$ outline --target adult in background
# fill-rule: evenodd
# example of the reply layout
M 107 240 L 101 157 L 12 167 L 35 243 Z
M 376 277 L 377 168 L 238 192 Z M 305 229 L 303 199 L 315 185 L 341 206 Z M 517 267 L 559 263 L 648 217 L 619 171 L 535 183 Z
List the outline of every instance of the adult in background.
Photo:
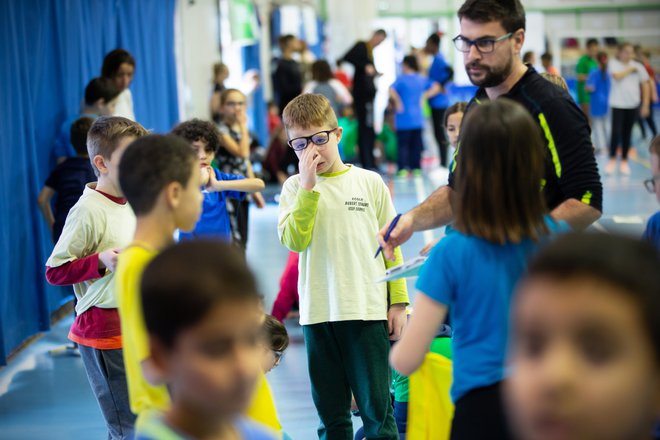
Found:
M 221 95 L 224 90 L 226 90 L 225 82 L 229 76 L 229 68 L 223 63 L 215 63 L 213 66 L 213 90 L 210 102 L 210 112 L 211 118 L 216 124 L 220 123 L 222 118 L 221 105 Z
M 457 49 L 462 52 L 467 73 L 472 83 L 480 87 L 466 110 L 466 116 L 475 105 L 504 96 L 523 105 L 539 125 L 547 149 L 544 179 L 539 184 L 551 215 L 555 220 L 565 220 L 573 229 L 584 229 L 600 217 L 602 208 L 602 187 L 591 141 L 589 126 L 585 115 L 576 105 L 568 93 L 543 78 L 530 66 L 525 65 L 519 56 L 525 39 L 525 11 L 519 0 L 504 3 L 497 0 L 467 0 L 458 11 L 461 33 L 453 40 Z M 389 222 L 377 235 L 387 258 L 393 258 L 393 249 L 408 240 L 414 232 L 443 226 L 453 221 L 454 217 L 451 201 L 454 196 L 453 170 L 461 159 L 460 146 L 456 160 L 450 171 L 449 184 L 438 189 L 422 203 L 402 216 L 386 242 L 384 236 L 389 227 Z
M 587 40 L 586 45 L 586 52 L 578 61 L 576 66 L 577 82 L 577 100 L 584 113 L 588 118 L 590 114 L 590 94 L 585 89 L 586 82 L 590 73 L 598 68 L 597 55 L 599 51 L 599 45 L 597 40 L 593 38 Z
M 440 92 L 430 98 L 428 102 L 431 109 L 434 134 L 439 150 L 440 165 L 444 167 L 448 166 L 448 153 L 447 155 L 448 143 L 443 124 L 445 111 L 449 105 L 449 100 L 445 88 L 446 84 L 453 78 L 453 70 L 440 52 L 440 43 L 442 33 L 438 32 L 432 34 L 427 38 L 424 51 L 433 56 L 433 60 L 428 72 L 429 79 L 440 86 Z
M 287 104 L 297 96 L 302 93 L 303 83 L 303 76 L 301 66 L 293 57 L 294 53 L 299 51 L 301 43 L 294 35 L 287 34 L 280 37 L 278 42 L 281 52 L 281 57 L 277 60 L 275 69 L 273 75 L 273 87 L 277 104 L 281 115 Z
M 380 29 L 373 33 L 372 37 L 367 41 L 359 41 L 340 59 L 354 66 L 353 88 L 354 108 L 358 123 L 358 141 L 360 161 L 363 168 L 374 170 L 375 166 L 373 153 L 375 138 L 374 123 L 374 111 L 373 104 L 376 93 L 375 77 L 378 75 L 374 65 L 373 50 L 387 38 L 387 34 L 384 30 Z
M 109 52 L 105 57 L 103 62 L 101 76 L 112 80 L 120 91 L 120 93 L 116 100 L 114 116 L 120 116 L 135 121 L 135 117 L 132 94 L 129 87 L 133 81 L 136 63 L 132 55 L 127 51 L 120 48 Z

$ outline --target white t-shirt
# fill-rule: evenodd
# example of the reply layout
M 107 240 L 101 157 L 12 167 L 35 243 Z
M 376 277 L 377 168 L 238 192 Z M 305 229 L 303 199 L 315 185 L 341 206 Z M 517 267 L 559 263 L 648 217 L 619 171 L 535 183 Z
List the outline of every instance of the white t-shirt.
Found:
M 115 111 L 113 116 L 120 116 L 135 121 L 135 116 L 134 111 L 132 94 L 130 89 L 127 88 L 119 94 L 116 101 Z
M 78 201 L 71 209 L 68 215 L 61 235 L 46 265 L 50 267 L 58 267 L 68 262 L 108 250 L 117 248 L 122 249 L 131 243 L 135 232 L 136 219 L 131 207 L 128 203 L 122 205 L 111 200 L 94 189 L 97 183 L 91 183 L 86 186 L 82 195 Z M 76 308 L 77 314 L 81 314 L 91 307 L 108 308 L 117 308 L 117 301 L 114 292 L 114 272 L 107 271 L 103 277 L 72 285 L 78 301 Z
M 380 176 L 376 173 L 353 166 L 346 171 L 332 174 L 318 175 L 313 193 L 300 188 L 300 175 L 291 176 L 285 183 L 281 194 L 278 230 L 281 241 L 286 229 L 293 227 L 292 211 L 302 203 L 307 210 L 317 202 L 310 244 L 300 253 L 298 286 L 301 325 L 350 320 L 387 320 L 388 300 L 388 284 L 375 282 L 385 275 L 386 268 L 383 257 L 373 258 L 378 246 L 376 238 L 378 230 L 396 215 L 389 191 Z M 395 294 L 390 284 L 390 293 L 397 299 L 401 293 L 408 301 L 404 279 L 402 285 Z
M 630 61 L 625 64 L 615 58 L 609 61 L 608 67 L 608 71 L 611 76 L 611 88 L 609 98 L 609 104 L 611 108 L 628 109 L 636 109 L 641 103 L 641 84 L 649 79 L 648 73 L 642 64 L 635 61 Z M 632 66 L 636 68 L 636 72 L 627 75 L 623 78 L 618 80 L 611 75 L 614 73 L 620 72 Z

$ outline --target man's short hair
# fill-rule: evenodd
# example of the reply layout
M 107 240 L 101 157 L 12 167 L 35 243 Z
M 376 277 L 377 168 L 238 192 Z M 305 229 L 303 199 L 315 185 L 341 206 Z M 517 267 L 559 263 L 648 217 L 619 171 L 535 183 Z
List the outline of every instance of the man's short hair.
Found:
M 103 99 L 106 104 L 115 99 L 119 95 L 121 91 L 116 87 L 115 83 L 110 78 L 98 77 L 91 80 L 86 86 L 84 96 L 86 106 L 93 106 L 99 99 Z
M 306 129 L 313 126 L 328 126 L 334 128 L 338 126 L 337 117 L 329 101 L 325 96 L 318 94 L 302 94 L 292 100 L 285 108 L 283 112 L 283 122 L 287 130 L 293 128 L 299 128 Z
M 177 244 L 165 250 L 151 261 L 144 271 L 140 288 L 146 328 L 149 334 L 169 349 L 175 345 L 178 336 L 187 329 L 196 325 L 218 305 L 234 301 L 254 302 L 256 312 L 260 297 L 255 280 L 239 251 L 234 247 L 219 241 L 196 240 Z
M 295 35 L 289 34 L 285 34 L 287 35 L 283 35 L 278 38 L 278 42 L 279 48 L 283 50 L 287 45 L 296 39 Z
M 552 62 L 553 60 L 553 56 L 551 53 L 547 52 L 546 52 L 541 55 L 541 60 L 543 61 Z
M 514 32 L 520 29 L 526 29 L 526 21 L 524 8 L 519 0 L 467 0 L 461 7 L 458 12 L 459 20 L 466 19 L 477 23 L 500 22 L 503 28 L 508 32 Z
M 196 118 L 191 120 L 183 122 L 174 127 L 171 133 L 184 139 L 190 143 L 201 140 L 206 142 L 209 150 L 212 150 L 216 154 L 220 147 L 220 143 L 219 132 L 215 124 Z
M 87 149 L 87 135 L 95 119 L 88 117 L 81 117 L 72 123 L 70 130 L 70 140 L 72 145 L 78 156 L 85 156 L 88 154 Z
M 134 137 L 139 138 L 148 134 L 147 130 L 140 124 L 123 117 L 109 116 L 98 118 L 92 125 L 88 133 L 87 140 L 87 145 L 88 155 L 91 161 L 96 175 L 99 176 L 99 172 L 93 162 L 94 157 L 99 155 L 106 159 L 110 159 L 112 154 L 116 149 L 123 138 L 130 137 Z
M 172 182 L 177 182 L 186 188 L 192 175 L 192 166 L 198 161 L 194 151 L 186 141 L 179 137 L 172 135 L 154 135 L 143 136 L 131 144 L 126 150 L 122 156 L 119 168 L 119 183 L 123 193 L 137 216 L 148 214 L 153 208 L 162 190 Z

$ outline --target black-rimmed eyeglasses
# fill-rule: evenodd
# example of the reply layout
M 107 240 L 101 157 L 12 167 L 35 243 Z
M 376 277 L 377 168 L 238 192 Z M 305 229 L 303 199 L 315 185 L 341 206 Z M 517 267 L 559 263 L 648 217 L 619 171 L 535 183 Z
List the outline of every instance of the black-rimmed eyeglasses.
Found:
M 653 193 L 655 193 L 655 188 L 657 179 L 658 180 L 660 180 L 660 175 L 656 175 L 658 176 L 654 176 L 650 179 L 644 180 L 644 185 L 648 192 Z
M 287 142 L 290 147 L 297 151 L 301 151 L 305 149 L 309 145 L 309 141 L 318 146 L 326 144 L 329 140 L 330 133 L 334 132 L 338 128 L 332 128 L 334 129 L 319 132 L 307 137 L 300 137 L 292 139 Z
M 457 50 L 464 53 L 468 53 L 474 45 L 481 54 L 493 52 L 496 43 L 509 38 L 514 34 L 510 32 L 498 38 L 480 38 L 475 40 L 471 40 L 460 35 L 456 37 L 452 40 Z

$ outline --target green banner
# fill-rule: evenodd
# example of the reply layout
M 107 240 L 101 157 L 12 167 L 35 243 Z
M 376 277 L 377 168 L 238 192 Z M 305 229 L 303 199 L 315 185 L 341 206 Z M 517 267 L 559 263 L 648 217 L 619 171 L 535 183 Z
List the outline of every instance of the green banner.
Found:
M 251 0 L 228 0 L 229 5 L 230 25 L 231 35 L 234 42 L 246 45 L 254 43 L 259 38 L 259 33 L 257 19 L 254 5 Z

